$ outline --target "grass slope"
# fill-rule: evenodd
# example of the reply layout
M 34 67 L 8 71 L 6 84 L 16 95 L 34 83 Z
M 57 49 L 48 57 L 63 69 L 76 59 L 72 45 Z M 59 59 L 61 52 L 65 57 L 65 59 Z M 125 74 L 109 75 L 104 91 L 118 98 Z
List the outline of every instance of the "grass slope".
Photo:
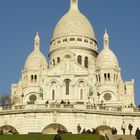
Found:
M 35 134 L 37 135 L 33 134 L 28 134 L 30 135 L 6 135 L 0 136 L 0 140 L 53 140 L 53 139 L 55 135 L 43 135 Z M 101 136 L 97 135 L 84 134 L 76 135 L 68 134 L 65 134 L 61 135 L 62 140 L 103 140 L 105 139 Z

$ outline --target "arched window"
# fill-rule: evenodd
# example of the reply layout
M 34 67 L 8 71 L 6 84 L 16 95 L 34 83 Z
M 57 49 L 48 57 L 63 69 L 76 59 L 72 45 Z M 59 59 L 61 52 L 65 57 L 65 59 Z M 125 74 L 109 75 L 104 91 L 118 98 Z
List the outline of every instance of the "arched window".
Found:
M 116 74 L 114 74 L 114 83 L 116 80 Z
M 114 82 L 117 82 L 118 80 L 118 75 L 114 74 Z
M 69 95 L 69 91 L 70 81 L 71 80 L 67 79 L 65 81 L 65 89 L 66 95 Z
M 118 75 L 116 75 L 116 83 L 118 80 Z
M 85 57 L 84 65 L 87 69 L 88 67 L 88 57 Z
M 37 75 L 34 75 L 34 79 L 36 83 L 37 80 Z
M 52 93 L 52 100 L 55 100 L 55 90 L 53 88 Z
M 107 80 L 107 76 L 105 72 L 104 77 L 105 82 Z
M 60 63 L 60 57 L 57 57 L 57 63 Z
M 100 83 L 101 81 L 100 74 L 98 75 L 99 79 L 98 77 Z
M 96 80 L 98 83 L 98 76 L 96 74 Z
M 33 75 L 31 75 L 31 82 L 33 82 Z
M 82 64 L 82 58 L 80 54 L 77 58 L 77 62 L 80 64 Z
M 53 66 L 55 66 L 55 60 L 53 58 Z
M 77 38 L 77 41 L 82 41 L 82 38 Z
M 70 38 L 70 41 L 75 41 L 75 38 Z
M 83 100 L 83 89 L 80 89 L 80 100 Z
M 108 73 L 108 81 L 110 81 L 110 73 Z
M 67 42 L 67 38 L 65 38 L 64 37 L 63 42 Z
M 86 39 L 83 40 L 85 41 L 83 42 L 88 43 L 88 40 Z

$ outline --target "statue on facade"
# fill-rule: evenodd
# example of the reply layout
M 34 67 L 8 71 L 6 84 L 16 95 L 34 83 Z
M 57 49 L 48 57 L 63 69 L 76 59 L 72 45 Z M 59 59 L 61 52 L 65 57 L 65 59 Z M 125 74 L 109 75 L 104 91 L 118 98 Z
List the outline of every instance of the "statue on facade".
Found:
M 90 98 L 93 94 L 93 86 L 91 85 L 89 85 L 89 90 L 88 99 L 90 99 Z
M 39 89 L 39 96 L 43 101 L 43 88 L 41 86 Z

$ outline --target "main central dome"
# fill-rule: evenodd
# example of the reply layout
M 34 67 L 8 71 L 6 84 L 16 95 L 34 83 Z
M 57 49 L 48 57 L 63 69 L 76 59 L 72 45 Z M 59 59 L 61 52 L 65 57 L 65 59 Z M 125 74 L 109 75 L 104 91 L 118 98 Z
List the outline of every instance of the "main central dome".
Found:
M 82 36 L 96 40 L 95 34 L 93 29 L 92 26 L 87 18 L 81 13 L 80 12 L 78 8 L 78 0 L 71 0 L 71 4 L 70 9 L 60 20 L 57 24 L 54 31 L 53 38 L 53 39 L 57 39 L 58 38 L 72 35 L 81 36 Z

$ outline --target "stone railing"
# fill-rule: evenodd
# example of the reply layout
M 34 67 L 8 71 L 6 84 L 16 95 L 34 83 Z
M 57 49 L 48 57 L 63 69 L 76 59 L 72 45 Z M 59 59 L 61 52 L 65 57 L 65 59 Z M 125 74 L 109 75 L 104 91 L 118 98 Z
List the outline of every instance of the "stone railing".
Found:
M 107 106 L 99 104 L 98 105 L 88 104 L 77 104 L 75 103 L 71 104 L 73 103 L 68 104 L 54 103 L 50 103 L 46 104 L 29 104 L 25 105 L 9 106 L 4 106 L 0 107 L 0 112 L 10 111 L 25 110 L 36 110 L 45 109 L 43 110 L 50 109 L 55 109 L 72 110 L 79 110 L 83 111 L 85 110 L 94 111 L 98 111 L 115 112 L 140 112 L 140 110 L 132 108 L 121 107 L 111 106 Z

